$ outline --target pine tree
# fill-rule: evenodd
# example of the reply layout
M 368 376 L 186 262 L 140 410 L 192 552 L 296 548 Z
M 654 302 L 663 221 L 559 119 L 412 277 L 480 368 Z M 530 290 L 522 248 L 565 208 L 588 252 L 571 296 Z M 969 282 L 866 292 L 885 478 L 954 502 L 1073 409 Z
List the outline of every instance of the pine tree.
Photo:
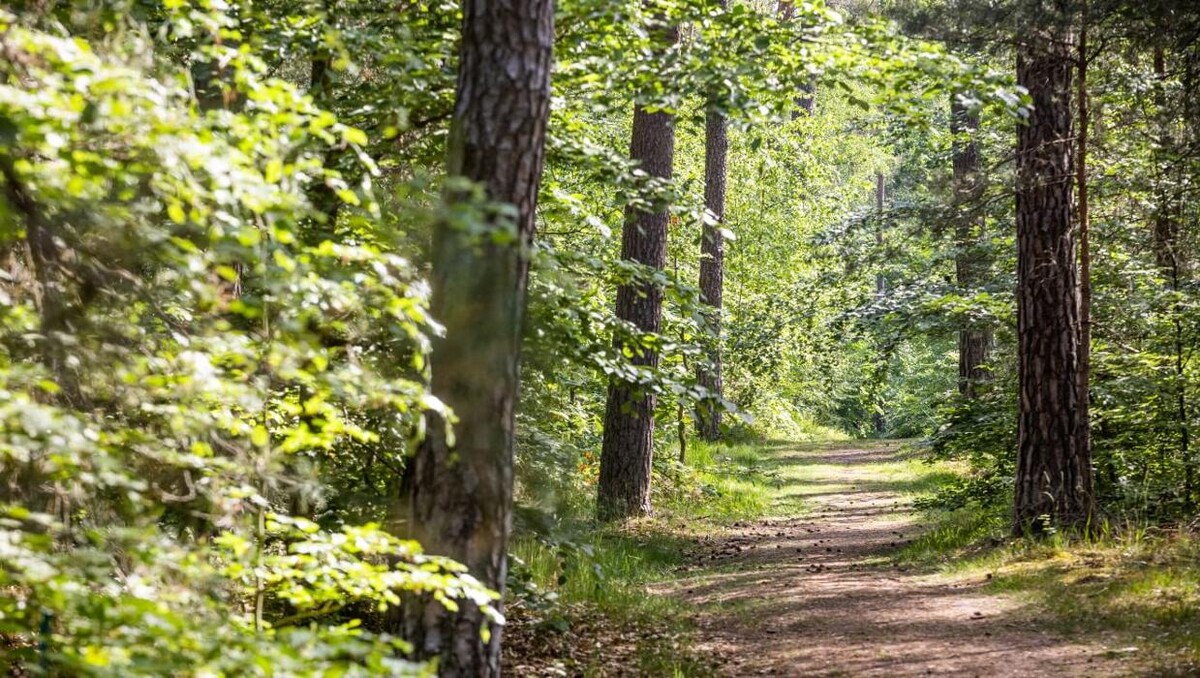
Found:
M 446 200 L 481 210 L 482 239 L 452 223 L 440 223 L 434 234 L 432 265 L 432 311 L 445 327 L 445 335 L 435 342 L 431 362 L 432 392 L 454 410 L 453 435 L 449 435 L 443 418 L 432 413 L 426 436 L 412 462 L 408 483 L 413 534 L 431 553 L 448 556 L 468 566 L 470 573 L 493 590 L 504 592 L 512 506 L 514 409 L 517 395 L 521 328 L 549 108 L 554 0 L 469 0 L 464 5 L 456 105 L 449 138 L 448 174 L 481 184 L 490 204 L 479 209 L 466 193 L 450 192 Z M 430 601 L 407 611 L 405 632 L 419 657 L 439 657 L 442 675 L 499 675 L 501 629 L 493 625 L 487 641 L 481 631 L 485 620 L 479 608 L 464 604 L 456 614 L 446 610 L 440 602 Z

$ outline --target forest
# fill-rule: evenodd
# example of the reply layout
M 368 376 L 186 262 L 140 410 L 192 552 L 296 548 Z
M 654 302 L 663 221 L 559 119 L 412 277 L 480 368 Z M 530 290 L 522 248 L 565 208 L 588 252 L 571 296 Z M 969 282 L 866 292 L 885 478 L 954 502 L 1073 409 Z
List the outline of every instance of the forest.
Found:
M 0 0 L 0 673 L 6 676 L 1200 676 L 1200 344 L 1200 2 L 1179 0 Z

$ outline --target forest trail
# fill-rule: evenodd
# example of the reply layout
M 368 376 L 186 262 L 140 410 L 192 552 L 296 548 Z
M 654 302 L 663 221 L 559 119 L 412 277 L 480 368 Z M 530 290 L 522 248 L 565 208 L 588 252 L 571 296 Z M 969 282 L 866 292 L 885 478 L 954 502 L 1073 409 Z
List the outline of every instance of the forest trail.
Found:
M 911 505 L 912 493 L 921 489 L 922 478 L 896 442 L 858 442 L 853 443 L 779 446 L 773 454 L 774 471 L 781 482 L 776 492 L 777 512 L 791 515 L 738 524 L 728 534 L 707 544 L 691 575 L 656 589 L 699 605 L 700 652 L 720 658 L 725 675 L 840 676 L 1108 676 L 1140 674 L 1132 659 L 1099 638 L 1085 643 L 1039 627 L 1017 598 L 986 592 L 987 574 L 952 577 L 906 570 L 891 563 L 888 556 L 920 533 L 919 514 Z

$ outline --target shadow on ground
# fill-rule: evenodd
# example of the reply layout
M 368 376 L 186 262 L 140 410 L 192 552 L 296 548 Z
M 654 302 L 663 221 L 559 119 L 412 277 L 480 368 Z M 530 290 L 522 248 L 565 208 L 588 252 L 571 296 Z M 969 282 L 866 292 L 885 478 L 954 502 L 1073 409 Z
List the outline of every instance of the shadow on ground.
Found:
M 909 543 L 924 528 L 911 505 L 912 495 L 931 489 L 948 477 L 945 470 L 923 466 L 897 443 L 771 444 L 771 458 L 763 463 L 777 478 L 776 504 L 792 514 L 739 525 L 702 551 L 686 576 L 654 588 L 701 606 L 698 622 L 702 646 L 713 658 L 713 670 L 729 675 L 844 676 L 1091 676 L 1142 675 L 1129 658 L 1106 647 L 1103 637 L 1080 643 L 1045 630 L 1016 599 L 984 592 L 985 580 L 954 580 L 891 566 L 889 555 Z

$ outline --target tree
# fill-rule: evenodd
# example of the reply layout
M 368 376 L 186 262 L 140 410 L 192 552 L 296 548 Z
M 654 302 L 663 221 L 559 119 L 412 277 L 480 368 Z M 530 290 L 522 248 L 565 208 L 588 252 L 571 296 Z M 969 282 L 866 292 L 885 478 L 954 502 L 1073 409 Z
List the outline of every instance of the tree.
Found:
M 1088 51 L 1087 34 L 1089 20 L 1087 2 L 1083 1 L 1076 58 L 1077 74 L 1077 93 L 1078 129 L 1075 164 L 1076 175 L 1079 254 L 1079 356 L 1077 376 L 1079 430 L 1077 436 L 1078 455 L 1087 460 L 1090 469 L 1091 446 L 1090 397 L 1092 301 L 1089 192 L 1087 163 L 1090 113 L 1088 90 L 1088 63 L 1092 56 Z
M 431 362 L 432 392 L 454 410 L 453 433 L 440 415 L 431 415 L 427 433 L 413 460 L 408 481 L 413 533 L 431 552 L 456 558 L 481 582 L 503 594 L 507 568 L 507 540 L 511 530 L 514 408 L 517 394 L 521 328 L 549 108 L 554 5 L 552 0 L 469 0 L 464 4 L 456 103 L 448 144 L 447 216 L 436 227 L 433 241 L 431 310 L 445 328 L 445 335 L 434 344 Z M 419 656 L 440 656 L 440 670 L 447 675 L 499 675 L 500 628 L 482 634 L 484 614 L 465 606 L 455 613 L 433 600 L 408 610 L 406 634 Z M 481 205 L 463 179 L 482 187 L 485 204 Z
M 1043 516 L 1055 525 L 1076 526 L 1090 522 L 1093 511 L 1093 482 L 1089 446 L 1079 444 L 1084 425 L 1078 385 L 1080 338 L 1078 286 L 1072 216 L 1072 121 L 1071 92 L 1073 64 L 1069 34 L 1060 15 L 1030 33 L 1018 49 L 1017 76 L 1032 98 L 1033 110 L 1018 130 L 1016 215 L 1018 251 L 1018 308 L 1019 400 L 1015 514 L 1015 530 L 1043 529 Z
M 608 521 L 650 512 L 650 486 L 656 397 L 652 392 L 629 383 L 614 381 L 608 385 L 598 489 L 598 516 Z M 664 110 L 649 110 L 640 104 L 635 107 L 631 136 L 630 155 L 649 176 L 668 180 L 672 175 L 674 156 L 674 115 Z M 622 237 L 621 258 L 655 269 L 663 269 L 665 265 L 669 207 L 663 204 L 646 211 L 630 206 L 626 211 Z M 661 330 L 663 290 L 653 282 L 620 285 L 617 293 L 616 314 L 619 319 L 631 323 L 641 332 L 656 334 Z M 633 364 L 653 368 L 658 367 L 659 353 L 653 346 L 625 346 L 633 353 Z M 673 26 L 664 29 L 666 43 L 672 45 L 678 40 L 678 28 Z
M 728 144 L 728 122 L 724 114 L 710 101 L 706 116 L 705 139 L 704 192 L 705 206 L 712 223 L 706 221 L 702 238 L 699 283 L 703 302 L 712 308 L 707 321 L 713 338 L 706 365 L 702 360 L 698 372 L 698 383 L 712 395 L 700 403 L 698 410 L 698 428 L 702 439 L 714 441 L 720 438 L 721 412 L 719 400 L 722 396 L 721 353 L 720 341 L 724 270 L 724 237 Z
M 973 213 L 975 203 L 982 194 L 983 186 L 980 174 L 980 154 L 975 135 L 980 123 L 979 111 L 964 105 L 956 95 L 951 102 L 951 128 L 953 139 L 952 151 L 956 249 L 955 266 L 957 283 L 962 290 L 968 291 L 984 282 L 989 263 L 979 253 L 983 234 L 983 219 Z M 960 329 L 958 338 L 959 372 L 958 380 L 960 393 L 970 399 L 976 396 L 980 386 L 990 380 L 990 372 L 985 366 L 990 357 L 994 338 L 990 328 L 974 326 L 968 323 Z

